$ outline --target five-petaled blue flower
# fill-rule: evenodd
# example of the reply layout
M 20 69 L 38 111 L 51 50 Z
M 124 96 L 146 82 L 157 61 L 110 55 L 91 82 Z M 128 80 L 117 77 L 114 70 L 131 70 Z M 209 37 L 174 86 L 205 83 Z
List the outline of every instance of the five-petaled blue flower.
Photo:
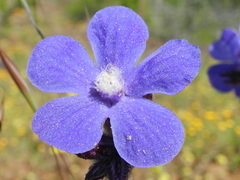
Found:
M 220 39 L 216 41 L 210 46 L 209 51 L 212 57 L 224 63 L 216 65 L 215 65 L 209 68 L 208 73 L 210 81 L 214 88 L 215 88 L 221 92 L 228 92 L 234 89 L 236 94 L 239 98 L 240 96 L 240 35 L 234 30 L 230 28 L 225 28 L 222 32 L 221 38 Z
M 33 85 L 46 92 L 65 93 L 75 93 L 81 95 L 59 98 L 52 101 L 39 108 L 34 117 L 32 123 L 33 131 L 38 135 L 40 139 L 53 146 L 67 152 L 76 154 L 85 152 L 94 148 L 100 140 L 103 133 L 103 125 L 106 119 L 110 119 L 112 134 L 115 146 L 120 156 L 132 166 L 141 167 L 148 167 L 161 165 L 169 162 L 179 153 L 184 141 L 184 129 L 180 120 L 169 109 L 142 97 L 151 93 L 159 93 L 173 95 L 183 90 L 196 76 L 200 67 L 200 51 L 198 47 L 190 44 L 185 40 L 171 40 L 145 59 L 136 67 L 136 63 L 144 51 L 148 37 L 148 29 L 141 17 L 128 8 L 116 6 L 106 8 L 97 12 L 89 23 L 87 34 L 96 60 L 96 65 L 91 59 L 82 45 L 71 37 L 63 36 L 53 36 L 40 41 L 33 50 L 29 60 L 27 71 L 28 76 Z

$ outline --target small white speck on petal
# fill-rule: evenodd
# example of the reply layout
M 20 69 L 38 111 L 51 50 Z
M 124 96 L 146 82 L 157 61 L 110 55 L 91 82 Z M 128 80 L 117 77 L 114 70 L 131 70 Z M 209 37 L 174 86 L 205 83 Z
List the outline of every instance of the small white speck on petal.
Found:
M 127 135 L 127 140 L 132 140 L 132 136 L 130 134 L 128 137 Z
M 146 154 L 146 151 L 144 150 L 141 151 L 145 154 Z

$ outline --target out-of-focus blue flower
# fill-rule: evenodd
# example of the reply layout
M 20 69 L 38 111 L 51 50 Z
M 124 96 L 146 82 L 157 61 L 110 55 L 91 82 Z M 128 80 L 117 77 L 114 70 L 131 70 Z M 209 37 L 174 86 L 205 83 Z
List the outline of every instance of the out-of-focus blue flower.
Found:
M 222 34 L 220 39 L 216 41 L 210 46 L 209 51 L 212 57 L 222 62 L 220 63 L 222 64 L 215 65 L 209 68 L 208 73 L 210 81 L 214 88 L 215 88 L 221 92 L 228 92 L 234 89 L 236 94 L 239 98 L 240 96 L 240 35 L 234 30 L 230 28 L 227 28 L 222 31 Z
M 34 117 L 32 123 L 33 131 L 38 135 L 40 139 L 53 146 L 67 152 L 76 154 L 85 152 L 94 148 L 100 140 L 103 134 L 103 125 L 108 117 L 110 120 L 114 144 L 120 156 L 130 164 L 137 167 L 148 167 L 161 165 L 169 162 L 179 153 L 184 141 L 184 129 L 181 122 L 174 113 L 165 107 L 144 98 L 143 96 L 150 93 L 159 93 L 173 95 L 183 90 L 196 76 L 200 67 L 200 51 L 198 47 L 190 44 L 185 40 L 172 40 L 168 42 L 146 58 L 136 67 L 136 63 L 144 51 L 148 37 L 148 29 L 141 17 L 127 7 L 115 6 L 117 7 L 108 7 L 96 13 L 90 22 L 87 33 L 96 61 L 95 65 L 82 45 L 71 37 L 63 36 L 53 36 L 40 41 L 33 50 L 29 60 L 27 71 L 28 76 L 33 85 L 45 92 L 66 93 L 75 93 L 81 95 L 59 98 L 51 101 L 39 108 Z

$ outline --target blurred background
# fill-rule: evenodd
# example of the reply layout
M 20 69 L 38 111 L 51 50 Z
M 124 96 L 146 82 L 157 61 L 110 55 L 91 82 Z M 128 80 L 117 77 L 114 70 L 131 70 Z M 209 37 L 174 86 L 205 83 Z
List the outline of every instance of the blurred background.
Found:
M 130 178 L 136 180 L 240 180 L 240 101 L 233 93 L 221 94 L 211 87 L 206 73 L 210 66 L 219 63 L 208 55 L 208 47 L 213 41 L 219 38 L 223 28 L 228 27 L 238 29 L 240 22 L 240 0 L 234 0 L 114 0 L 28 0 L 32 13 L 44 35 L 49 36 L 58 34 L 71 36 L 81 42 L 89 52 L 92 52 L 85 33 L 89 21 L 96 11 L 111 5 L 123 5 L 131 8 L 139 14 L 145 21 L 149 28 L 150 36 L 145 53 L 143 54 L 142 59 L 170 39 L 186 39 L 191 43 L 199 46 L 202 51 L 202 67 L 199 74 L 192 84 L 179 94 L 171 96 L 156 94 L 155 101 L 174 111 L 184 124 L 186 135 L 185 143 L 181 152 L 171 163 L 163 166 L 145 169 L 135 168 Z M 61 179 L 53 154 L 49 146 L 39 140 L 31 130 L 31 120 L 33 112 L 20 92 L 1 62 L 0 63 L 0 100 L 4 98 L 4 115 L 2 119 L 2 129 L 0 133 L 0 180 L 56 180 Z M 63 95 L 41 92 L 30 84 L 26 76 L 26 67 L 29 55 L 35 44 L 41 40 L 30 21 L 24 8 L 19 0 L 0 0 L 0 48 L 15 62 L 22 76 L 27 82 L 31 88 L 32 93 L 38 106 Z M 73 155 L 56 151 L 59 158 L 64 157 L 65 163 L 61 160 L 62 174 L 68 179 L 67 167 L 70 169 L 75 179 L 82 180 L 91 162 L 87 160 L 82 160 Z

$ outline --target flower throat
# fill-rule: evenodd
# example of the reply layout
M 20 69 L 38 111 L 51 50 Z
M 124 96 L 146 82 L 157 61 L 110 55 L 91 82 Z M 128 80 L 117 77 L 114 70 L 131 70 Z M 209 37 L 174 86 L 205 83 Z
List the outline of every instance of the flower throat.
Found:
M 108 64 L 100 73 L 97 77 L 94 83 L 95 87 L 95 88 L 100 95 L 105 98 L 118 98 L 122 96 L 123 94 L 124 83 L 121 75 L 121 71 L 116 67 L 111 64 Z

